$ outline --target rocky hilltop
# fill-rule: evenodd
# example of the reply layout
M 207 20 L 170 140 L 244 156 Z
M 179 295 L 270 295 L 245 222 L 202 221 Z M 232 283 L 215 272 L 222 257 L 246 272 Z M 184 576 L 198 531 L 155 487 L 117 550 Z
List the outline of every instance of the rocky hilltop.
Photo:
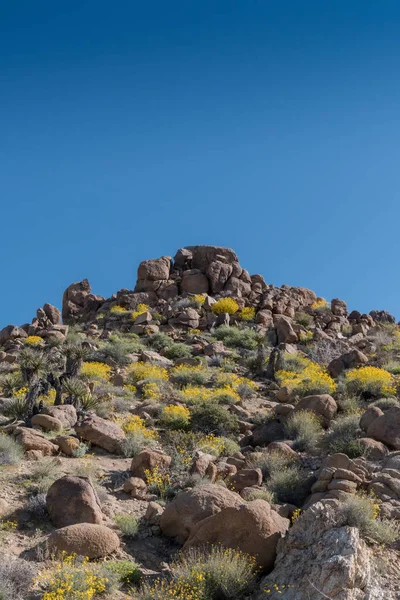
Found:
M 64 292 L 61 311 L 48 303 L 38 310 L 31 324 L 9 325 L 0 331 L 0 479 L 0 529 L 3 541 L 0 565 L 0 597 L 4 600 L 134 599 L 139 600 L 263 600 L 269 599 L 399 600 L 400 580 L 398 569 L 400 528 L 400 329 L 392 315 L 379 309 L 368 314 L 348 310 L 345 301 L 337 298 L 327 301 L 306 288 L 269 285 L 260 274 L 249 275 L 233 250 L 215 246 L 191 246 L 179 249 L 175 255 L 140 262 L 134 290 L 121 289 L 108 299 L 93 293 L 88 280 L 72 283 Z

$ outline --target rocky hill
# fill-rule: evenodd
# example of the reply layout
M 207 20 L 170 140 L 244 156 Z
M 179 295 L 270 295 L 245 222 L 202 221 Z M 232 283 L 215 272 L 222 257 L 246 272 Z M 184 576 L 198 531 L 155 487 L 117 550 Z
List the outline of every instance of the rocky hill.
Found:
M 0 331 L 0 480 L 1 539 L 0 598 L 4 600 L 134 599 L 139 600 L 319 600 L 398 600 L 400 596 L 399 556 L 400 482 L 400 328 L 387 311 L 349 312 L 343 299 L 324 300 L 308 289 L 285 286 L 277 288 L 243 269 L 234 250 L 213 246 L 194 246 L 179 249 L 174 258 L 165 256 L 140 263 L 134 290 L 121 289 L 108 299 L 93 293 L 88 280 L 70 284 L 63 295 L 62 310 L 46 303 L 30 324 L 10 325 Z

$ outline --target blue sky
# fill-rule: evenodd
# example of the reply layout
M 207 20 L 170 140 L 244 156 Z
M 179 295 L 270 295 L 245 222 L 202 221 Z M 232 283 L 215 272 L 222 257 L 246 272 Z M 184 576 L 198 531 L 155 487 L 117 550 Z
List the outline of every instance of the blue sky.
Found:
M 268 283 L 307 286 L 326 298 L 341 297 L 357 310 L 387 309 L 400 318 L 398 263 L 400 252 L 400 109 L 400 4 L 396 1 L 314 1 L 224 0 L 139 2 L 135 0 L 60 2 L 0 0 L 0 139 L 1 263 L 0 326 L 31 321 L 37 307 L 48 301 L 60 307 L 63 289 L 72 282 L 88 276 L 94 292 L 107 296 L 121 288 L 133 288 L 139 261 L 173 253 L 182 245 L 215 244 L 233 247 L 250 273 L 262 273 Z

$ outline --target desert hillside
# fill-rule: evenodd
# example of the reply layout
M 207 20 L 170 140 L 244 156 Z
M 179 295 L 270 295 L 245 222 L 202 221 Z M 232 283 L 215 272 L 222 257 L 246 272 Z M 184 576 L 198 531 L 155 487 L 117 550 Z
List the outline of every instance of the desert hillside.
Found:
M 345 300 L 321 298 L 307 288 L 269 285 L 261 274 L 249 275 L 233 250 L 215 246 L 193 246 L 179 249 L 175 255 L 141 262 L 134 290 L 121 289 L 108 299 L 95 294 L 88 280 L 73 283 L 66 289 L 59 308 L 45 303 L 29 324 L 9 325 L 0 331 L 0 533 L 1 537 L 0 600 L 398 600 L 400 596 L 399 544 L 400 532 L 400 330 L 393 316 L 382 310 L 349 313 Z

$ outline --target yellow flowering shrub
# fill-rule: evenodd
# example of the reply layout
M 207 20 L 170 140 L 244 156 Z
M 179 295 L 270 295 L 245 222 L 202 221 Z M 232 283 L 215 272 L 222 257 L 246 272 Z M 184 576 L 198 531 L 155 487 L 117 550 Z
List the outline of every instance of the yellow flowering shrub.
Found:
M 189 405 L 194 404 L 198 402 L 206 400 L 210 400 L 213 394 L 213 390 L 211 389 L 199 386 L 187 386 L 180 391 L 180 397 L 182 401 Z
M 219 597 L 234 599 L 248 597 L 253 590 L 256 582 L 256 571 L 257 567 L 255 558 L 235 549 L 225 548 L 220 545 L 212 545 L 208 547 L 193 549 L 181 555 L 171 564 L 171 579 L 159 579 L 150 583 L 145 583 L 134 598 L 138 600 L 210 600 Z M 217 595 L 220 589 L 223 595 Z
M 240 385 L 245 385 L 249 386 L 252 390 L 257 390 L 258 386 L 254 381 L 248 378 L 239 376 L 237 374 L 225 372 L 219 372 L 215 380 L 216 385 L 220 387 L 224 387 L 228 386 L 236 390 L 237 390 Z
M 190 329 L 188 333 L 190 334 L 188 335 L 197 335 L 201 334 L 201 330 L 196 328 L 191 328 L 193 329 Z
M 162 399 L 162 392 L 158 383 L 154 381 L 153 381 L 143 384 L 142 388 L 142 392 L 143 398 L 147 399 L 148 400 L 158 401 Z
M 53 570 L 47 570 L 40 573 L 37 579 L 37 583 L 43 588 L 47 590 L 42 596 L 40 600 L 91 600 L 107 591 L 108 578 L 101 574 L 98 566 L 89 564 L 89 560 L 86 556 L 82 561 L 78 560 L 75 554 L 70 556 L 64 553 L 63 560 L 59 562 Z
M 137 384 L 137 382 L 149 379 L 161 380 L 168 381 L 168 373 L 166 369 L 159 366 L 144 362 L 140 361 L 129 365 L 126 371 L 127 379 L 127 383 L 133 385 Z
M 111 374 L 111 367 L 105 363 L 99 362 L 84 362 L 81 368 L 80 373 L 81 376 L 86 379 L 97 379 L 105 381 L 109 381 Z
M 184 406 L 178 405 L 167 405 L 163 410 L 162 416 L 162 420 L 166 426 L 169 426 L 173 428 L 182 428 L 186 427 L 189 423 L 190 419 L 190 413 L 189 409 Z
M 169 474 L 161 471 L 158 467 L 155 467 L 153 470 L 147 469 L 144 471 L 145 479 L 149 487 L 153 493 L 157 493 L 161 498 L 165 497 L 168 490 L 171 484 L 171 479 Z
M 220 456 L 223 452 L 225 447 L 225 442 L 224 438 L 216 436 L 213 434 L 209 434 L 200 439 L 198 444 L 198 448 L 202 450 L 203 452 L 212 454 L 216 456 Z
M 43 345 L 45 343 L 43 338 L 39 336 L 33 335 L 31 335 L 24 339 L 24 344 L 28 346 L 35 347 Z
M 253 321 L 255 317 L 256 313 L 256 311 L 254 307 L 245 307 L 240 311 L 239 315 L 242 320 L 247 321 Z
M 53 406 L 56 396 L 56 390 L 52 389 L 50 389 L 48 393 L 40 395 L 38 399 L 40 401 L 46 406 Z
M 127 309 L 119 305 L 115 305 L 111 307 L 110 312 L 112 314 L 118 315 L 121 314 L 125 314 L 129 311 Z
M 235 314 L 239 309 L 238 303 L 232 298 L 222 298 L 215 302 L 212 306 L 212 312 L 217 315 L 227 313 L 231 315 Z
M 182 364 L 175 367 L 170 370 L 170 378 L 172 382 L 182 388 L 189 385 L 203 385 L 207 383 L 210 377 L 210 373 L 208 369 L 202 365 L 196 365 L 194 366 Z
M 12 392 L 12 397 L 15 398 L 24 398 L 26 395 L 28 391 L 28 388 L 26 387 L 22 387 Z
M 329 308 L 329 306 L 328 302 L 324 299 L 321 299 L 314 302 L 311 307 L 314 310 L 325 310 Z
M 136 415 L 130 415 L 125 418 L 119 421 L 119 423 L 126 434 L 132 434 L 139 433 L 146 439 L 151 439 L 155 440 L 158 439 L 158 433 L 155 431 L 147 428 L 143 419 Z
M 381 368 L 370 366 L 366 366 L 360 368 L 352 369 L 346 373 L 345 380 L 347 389 L 352 393 L 357 393 L 364 394 L 368 396 L 389 396 L 396 393 L 396 381 L 392 374 Z
M 139 315 L 143 314 L 149 310 L 149 306 L 145 304 L 137 304 L 139 305 L 135 308 L 137 309 L 131 313 L 131 318 L 134 322 Z
M 204 304 L 206 298 L 204 295 L 200 294 L 195 294 L 190 296 L 190 300 L 201 306 Z
M 281 386 L 287 387 L 292 395 L 304 396 L 314 394 L 321 394 L 326 393 L 331 394 L 335 392 L 337 387 L 335 382 L 322 366 L 307 359 L 304 360 L 305 367 L 298 372 L 286 370 L 277 371 L 276 376 Z

